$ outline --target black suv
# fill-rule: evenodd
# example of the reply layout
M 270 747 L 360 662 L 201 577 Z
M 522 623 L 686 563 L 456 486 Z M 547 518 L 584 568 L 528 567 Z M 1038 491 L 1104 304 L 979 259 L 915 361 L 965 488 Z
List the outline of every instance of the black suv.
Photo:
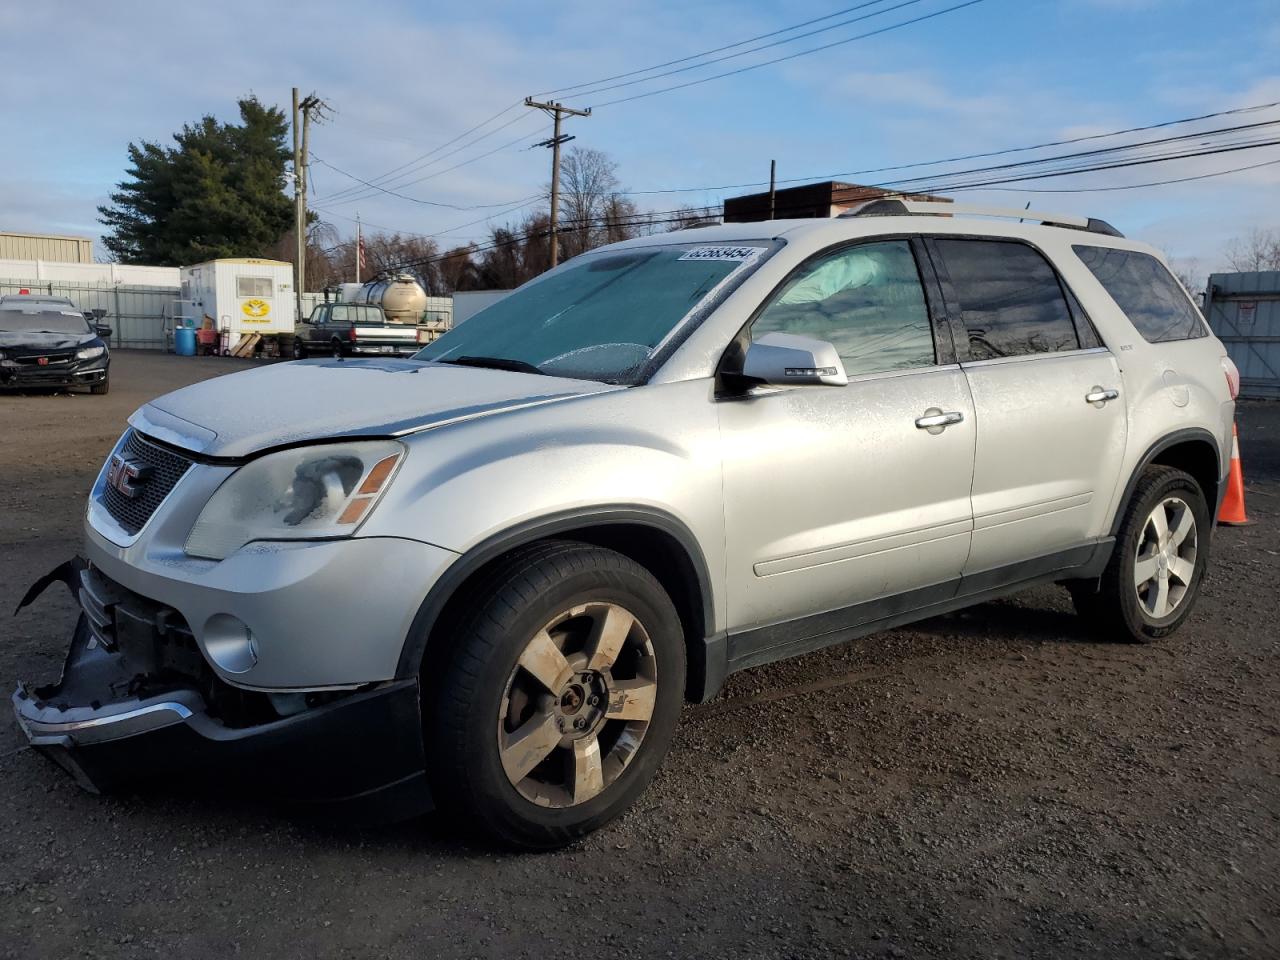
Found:
M 85 385 L 94 394 L 106 394 L 109 389 L 109 350 L 103 338 L 111 335 L 111 329 L 96 323 L 77 310 L 48 303 L 34 301 L 20 306 L 8 301 L 0 306 L 0 388 Z

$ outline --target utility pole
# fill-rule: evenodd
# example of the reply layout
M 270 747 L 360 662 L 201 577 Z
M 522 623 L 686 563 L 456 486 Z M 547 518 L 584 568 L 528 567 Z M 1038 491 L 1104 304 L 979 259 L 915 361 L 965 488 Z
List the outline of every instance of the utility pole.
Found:
M 552 173 L 550 207 L 551 236 L 550 241 L 550 265 L 553 269 L 558 263 L 559 248 L 558 239 L 558 228 L 560 145 L 575 138 L 561 134 L 561 124 L 564 116 L 588 117 L 592 114 L 590 108 L 583 110 L 566 107 L 557 102 L 536 102 L 531 97 L 527 97 L 524 104 L 528 107 L 540 109 L 554 117 L 553 137 L 548 140 L 540 142 L 537 146 L 546 146 L 552 148 Z
M 324 119 L 324 112 L 328 107 L 316 94 L 312 93 L 300 101 L 298 88 L 292 88 L 293 118 L 294 183 L 296 248 L 295 253 L 295 293 L 297 320 L 302 320 L 302 298 L 306 285 L 307 176 L 309 152 L 309 127 L 313 114 L 318 122 Z M 299 116 L 301 112 L 301 131 L 299 131 Z
M 295 253 L 294 276 L 296 322 L 302 321 L 302 297 L 305 268 L 305 198 L 303 192 L 303 172 L 299 125 L 299 91 L 296 87 L 292 89 L 292 127 L 295 227 Z
M 770 165 L 769 207 L 769 220 L 775 220 L 776 181 L 776 160 L 771 160 Z

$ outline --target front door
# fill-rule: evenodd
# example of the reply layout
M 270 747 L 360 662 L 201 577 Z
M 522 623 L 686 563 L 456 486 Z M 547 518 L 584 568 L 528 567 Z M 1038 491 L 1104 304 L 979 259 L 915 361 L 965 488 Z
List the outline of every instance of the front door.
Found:
M 919 266 L 924 246 L 898 240 L 861 243 L 825 252 L 801 265 L 755 316 L 749 335 L 783 332 L 824 340 L 836 345 L 850 379 L 846 387 L 763 388 L 718 402 L 723 449 L 730 657 L 738 661 L 762 659 L 767 648 L 791 645 L 886 615 L 874 601 L 920 590 L 931 601 L 953 596 L 969 547 L 971 532 L 970 488 L 975 444 L 974 412 L 964 374 L 953 361 L 951 339 L 939 309 L 930 310 Z
M 1103 536 L 1109 524 L 1109 503 L 1126 439 L 1126 418 L 1118 365 L 1046 258 L 1032 246 L 1018 241 L 937 237 L 930 245 L 950 308 L 960 360 L 972 394 L 978 422 L 973 488 L 974 534 L 966 576 L 1061 554 Z

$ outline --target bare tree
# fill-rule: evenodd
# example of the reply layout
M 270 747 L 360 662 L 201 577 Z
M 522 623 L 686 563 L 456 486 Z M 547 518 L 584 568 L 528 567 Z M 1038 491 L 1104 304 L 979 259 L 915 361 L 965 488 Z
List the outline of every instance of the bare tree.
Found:
M 1254 228 L 1248 235 L 1242 238 L 1238 237 L 1229 242 L 1225 251 L 1227 261 L 1233 270 L 1240 272 L 1269 271 L 1280 270 L 1280 233 L 1273 229 Z
M 560 195 L 561 199 L 561 248 L 566 259 L 604 244 L 636 236 L 632 223 L 638 212 L 637 206 L 620 193 L 620 183 L 616 174 L 617 164 L 604 152 L 590 148 L 573 147 L 567 152 L 561 163 Z
M 455 247 L 447 251 L 436 265 L 443 292 L 447 294 L 459 290 L 476 289 L 480 287 L 479 272 L 474 257 L 476 251 L 474 243 Z
M 1203 292 L 1207 283 L 1207 277 L 1198 258 L 1192 257 L 1170 258 L 1170 265 L 1175 276 L 1189 292 L 1195 295 Z

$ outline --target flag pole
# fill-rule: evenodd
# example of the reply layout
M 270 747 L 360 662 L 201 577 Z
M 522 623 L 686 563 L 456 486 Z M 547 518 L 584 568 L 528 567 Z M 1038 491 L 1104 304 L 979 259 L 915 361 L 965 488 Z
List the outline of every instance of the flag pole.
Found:
M 361 263 L 363 252 L 362 227 L 358 212 L 357 213 L 357 241 L 355 263 L 355 282 L 360 284 Z

